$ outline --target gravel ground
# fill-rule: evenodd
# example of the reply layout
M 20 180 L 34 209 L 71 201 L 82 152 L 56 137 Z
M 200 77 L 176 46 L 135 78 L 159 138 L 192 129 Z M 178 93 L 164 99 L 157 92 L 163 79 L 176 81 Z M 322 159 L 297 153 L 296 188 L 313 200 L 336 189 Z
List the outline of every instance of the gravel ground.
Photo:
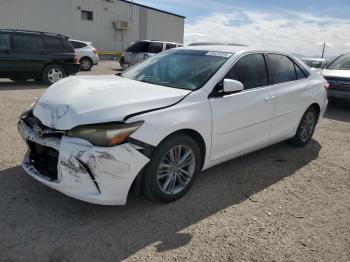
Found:
M 296 148 L 285 143 L 281 143 L 220 165 L 203 172 L 187 195 L 179 201 L 169 204 L 154 203 L 142 196 L 130 196 L 127 207 L 108 207 L 89 204 L 72 199 L 48 188 L 26 175 L 20 166 L 20 160 L 26 148 L 16 129 L 16 123 L 20 113 L 30 105 L 34 99 L 45 91 L 46 86 L 35 83 L 15 84 L 8 80 L 0 80 L 0 261 L 118 261 L 122 260 L 137 261 L 350 261 L 350 107 L 330 105 L 325 118 L 319 123 L 314 139 L 305 148 Z M 116 62 L 103 62 L 87 74 L 103 74 L 116 73 Z

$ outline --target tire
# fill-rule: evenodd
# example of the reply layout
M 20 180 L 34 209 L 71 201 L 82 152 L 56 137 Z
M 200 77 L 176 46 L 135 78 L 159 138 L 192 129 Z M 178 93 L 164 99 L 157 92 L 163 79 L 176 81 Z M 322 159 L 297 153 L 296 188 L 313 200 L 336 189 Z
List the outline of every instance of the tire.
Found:
M 316 126 L 318 118 L 318 113 L 315 107 L 309 107 L 305 113 L 304 114 L 299 124 L 297 131 L 295 135 L 290 141 L 293 145 L 301 147 L 304 146 L 310 142 Z
M 171 136 L 162 142 L 159 145 L 152 154 L 151 160 L 146 167 L 143 178 L 143 188 L 145 195 L 149 197 L 150 199 L 162 202 L 169 202 L 177 200 L 187 193 L 193 184 L 197 175 L 200 171 L 201 163 L 201 156 L 199 147 L 195 141 L 189 136 L 179 134 Z M 175 155 L 180 152 L 180 159 L 183 158 L 182 164 L 178 161 L 179 157 Z M 174 161 L 171 161 L 171 152 L 176 153 L 172 155 Z
M 42 79 L 45 84 L 50 85 L 67 76 L 64 70 L 61 66 L 53 64 L 54 65 L 48 65 L 44 70 L 42 75 Z
M 90 71 L 93 66 L 93 63 L 91 59 L 86 57 L 83 57 L 80 61 L 80 67 L 82 71 Z

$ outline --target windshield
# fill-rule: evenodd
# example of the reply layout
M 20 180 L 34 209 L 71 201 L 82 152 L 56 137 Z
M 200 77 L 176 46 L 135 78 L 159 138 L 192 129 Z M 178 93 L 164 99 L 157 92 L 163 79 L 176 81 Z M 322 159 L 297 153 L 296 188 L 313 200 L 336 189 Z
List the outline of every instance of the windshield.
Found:
M 124 72 L 121 76 L 131 79 L 148 83 L 165 86 L 190 90 L 195 90 L 201 88 L 217 71 L 228 59 L 233 54 L 231 53 L 218 52 L 195 50 L 175 49 L 171 49 L 171 50 L 161 53 L 151 58 L 140 64 L 134 66 Z
M 343 70 L 350 70 L 350 54 L 346 54 L 339 57 L 331 63 L 328 67 L 328 69 Z
M 303 59 L 301 60 L 311 68 L 322 68 L 323 62 L 324 61 L 317 60 Z

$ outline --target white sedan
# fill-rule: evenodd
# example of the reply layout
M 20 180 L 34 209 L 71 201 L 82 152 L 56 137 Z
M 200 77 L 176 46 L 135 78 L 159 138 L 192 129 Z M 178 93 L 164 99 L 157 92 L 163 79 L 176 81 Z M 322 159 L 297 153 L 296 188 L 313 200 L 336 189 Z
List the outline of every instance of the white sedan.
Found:
M 92 203 L 108 205 L 125 205 L 132 184 L 141 189 L 148 197 L 159 201 L 173 201 L 181 197 L 189 190 L 200 171 L 255 150 L 286 140 L 298 146 L 304 146 L 310 141 L 317 123 L 326 110 L 328 84 L 321 76 L 311 71 L 303 62 L 285 53 L 235 46 L 193 46 L 169 50 L 127 70 L 119 76 L 74 76 L 61 80 L 50 87 L 27 112 L 23 113 L 18 125 L 21 135 L 29 146 L 21 165 L 27 173 L 44 184 L 69 196 Z

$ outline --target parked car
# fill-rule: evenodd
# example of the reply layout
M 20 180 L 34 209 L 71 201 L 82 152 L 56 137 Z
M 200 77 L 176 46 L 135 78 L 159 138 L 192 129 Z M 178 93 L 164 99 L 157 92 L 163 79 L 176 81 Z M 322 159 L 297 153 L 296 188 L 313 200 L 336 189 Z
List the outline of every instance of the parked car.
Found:
M 42 80 L 48 85 L 52 84 L 65 77 L 74 74 L 78 72 L 80 67 L 78 62 L 77 55 L 74 50 L 67 37 L 63 35 L 50 33 L 19 30 L 14 30 L 0 29 L 0 77 L 12 79 L 14 81 L 24 81 L 29 79 Z
M 91 42 L 87 42 L 76 40 L 71 39 L 68 41 L 70 41 L 74 49 L 78 56 L 79 61 L 81 70 L 84 71 L 90 71 L 93 66 L 98 64 L 99 62 L 99 57 L 97 53 L 97 51 L 95 47 L 93 47 Z
M 166 50 L 174 48 L 184 46 L 181 44 L 172 42 L 168 42 L 149 40 L 144 40 L 142 41 L 137 41 L 132 43 L 126 50 L 123 56 L 121 57 L 120 62 L 121 67 L 124 69 L 141 62 L 155 55 L 156 54 Z
M 329 85 L 328 96 L 330 100 L 338 101 L 342 101 L 350 104 L 350 52 L 339 56 L 328 65 L 327 68 L 322 71 L 322 76 L 328 81 Z
M 289 140 L 297 146 L 304 146 L 309 143 L 318 121 L 324 114 L 327 104 L 327 83 L 323 77 L 304 67 L 301 61 L 285 53 L 257 50 L 246 47 L 228 46 L 198 46 L 172 49 L 159 54 L 138 65 L 133 66 L 119 76 L 77 76 L 62 80 L 46 91 L 38 100 L 32 109 L 22 115 L 18 125 L 19 132 L 28 145 L 28 150 L 22 163 L 24 170 L 30 175 L 46 185 L 72 197 L 92 203 L 111 205 L 124 205 L 132 184 L 142 188 L 146 195 L 153 199 L 166 202 L 178 199 L 190 189 L 200 171 L 245 154 L 284 140 Z
M 328 59 L 318 58 L 301 58 L 301 60 L 313 70 L 317 72 L 317 73 L 321 73 L 322 69 L 324 69 L 326 67 Z

